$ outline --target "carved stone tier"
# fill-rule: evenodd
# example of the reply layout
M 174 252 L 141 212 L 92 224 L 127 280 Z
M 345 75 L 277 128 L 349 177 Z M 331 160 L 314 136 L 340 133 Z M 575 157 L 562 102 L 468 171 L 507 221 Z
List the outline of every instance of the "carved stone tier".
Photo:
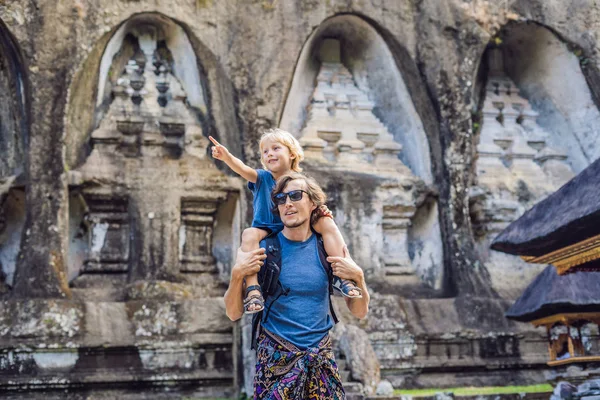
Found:
M 509 150 L 507 151 L 506 158 L 510 164 L 510 170 L 518 180 L 525 182 L 529 190 L 531 190 L 535 197 L 539 199 L 559 188 L 553 186 L 541 167 L 534 161 L 536 155 L 536 151 L 526 143 L 525 139 L 521 136 L 517 136 Z
M 172 73 L 171 60 L 158 50 L 158 32 L 151 27 L 144 27 L 143 33 L 138 33 L 139 49 L 126 64 L 124 72 L 112 89 L 114 99 L 99 127 L 92 135 L 92 143 L 101 150 L 118 151 L 128 157 L 137 157 L 141 155 L 160 156 L 179 158 L 185 146 L 184 138 L 188 129 L 197 124 L 197 118 L 187 105 L 185 91 L 179 81 Z
M 502 53 L 499 48 L 488 49 L 488 77 L 482 111 L 482 124 L 477 150 L 476 175 L 476 188 L 471 189 L 471 213 L 473 226 L 480 239 L 488 240 L 533 204 L 557 189 L 572 177 L 573 173 L 565 157 L 559 157 L 560 151 L 551 150 L 546 147 L 546 141 L 551 137 L 536 122 L 538 115 L 531 107 L 528 101 L 520 95 L 515 83 L 505 74 Z
M 471 214 L 474 233 L 477 238 L 485 238 L 491 241 L 495 236 L 509 225 L 513 221 L 518 217 L 522 208 L 517 201 L 509 199 L 495 199 L 488 194 L 481 192 L 477 193 L 471 192 Z
M 411 275 L 415 273 L 415 269 L 411 262 L 408 252 L 407 240 L 408 238 L 408 229 L 411 224 L 411 219 L 416 212 L 416 208 L 414 204 L 406 204 L 402 205 L 388 205 L 383 207 L 383 218 L 382 223 L 384 244 L 385 264 L 385 269 L 386 275 Z
M 547 177 L 549 177 L 555 187 L 559 187 L 573 178 L 575 174 L 568 164 L 564 162 L 568 159 L 566 154 L 549 147 L 546 147 L 536 155 L 536 160 L 541 166 Z
M 321 162 L 334 162 L 343 168 L 356 170 L 373 169 L 394 170 L 403 164 L 398 158 L 402 146 L 395 141 L 387 129 L 373 113 L 374 103 L 368 98 L 368 89 L 360 88 L 356 85 L 350 72 L 341 62 L 340 57 L 339 41 L 332 39 L 325 39 L 320 54 L 321 67 L 317 76 L 317 81 L 308 110 L 308 117 L 300 142 L 304 149 L 306 157 Z

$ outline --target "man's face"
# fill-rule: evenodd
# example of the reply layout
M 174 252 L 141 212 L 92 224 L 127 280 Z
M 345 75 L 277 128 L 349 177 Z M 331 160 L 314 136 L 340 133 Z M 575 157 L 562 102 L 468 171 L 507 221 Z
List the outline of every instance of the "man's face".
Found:
M 286 201 L 283 205 L 278 205 L 278 210 L 284 226 L 288 228 L 294 228 L 299 227 L 306 223 L 310 223 L 310 217 L 312 212 L 316 207 L 314 203 L 309 198 L 307 193 L 302 193 L 302 199 L 294 202 L 290 200 L 289 196 L 286 196 Z M 305 182 L 302 180 L 291 180 L 284 188 L 283 193 L 288 193 L 294 190 L 306 190 Z

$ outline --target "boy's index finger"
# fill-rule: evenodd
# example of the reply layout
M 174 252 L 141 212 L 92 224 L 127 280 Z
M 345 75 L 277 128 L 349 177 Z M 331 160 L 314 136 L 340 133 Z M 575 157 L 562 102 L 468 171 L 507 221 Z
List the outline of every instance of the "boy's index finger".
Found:
M 209 140 L 216 146 L 221 146 L 220 144 L 214 137 L 210 136 L 209 135 Z

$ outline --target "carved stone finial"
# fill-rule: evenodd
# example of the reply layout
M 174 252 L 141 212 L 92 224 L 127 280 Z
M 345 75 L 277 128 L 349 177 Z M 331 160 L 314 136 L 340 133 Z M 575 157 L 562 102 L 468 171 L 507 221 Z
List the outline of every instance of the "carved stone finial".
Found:
M 144 76 L 140 73 L 140 69 L 136 61 L 132 59 L 128 63 L 126 67 L 127 74 L 129 83 L 131 90 L 131 99 L 134 104 L 140 105 L 143 99 L 142 96 L 142 89 L 144 88 L 145 80 Z
M 159 73 L 158 77 L 156 81 L 156 87 L 159 93 L 157 101 L 161 107 L 166 107 L 168 100 L 168 92 L 170 84 L 166 72 L 167 70 L 165 66 L 161 65 L 159 68 Z

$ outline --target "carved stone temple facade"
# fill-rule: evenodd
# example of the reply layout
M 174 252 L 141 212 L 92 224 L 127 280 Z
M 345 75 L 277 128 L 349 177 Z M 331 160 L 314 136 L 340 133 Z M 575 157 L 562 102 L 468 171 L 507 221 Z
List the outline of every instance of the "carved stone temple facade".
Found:
M 326 188 L 328 204 L 356 262 L 363 267 L 372 296 L 369 317 L 360 321 L 351 317 L 340 298 L 335 301 L 342 322 L 331 332 L 347 389 L 356 398 L 373 395 L 382 379 L 398 388 L 471 386 L 542 383 L 561 375 L 546 365 L 546 332 L 504 319 L 504 312 L 542 269 L 488 248 L 497 233 L 600 156 L 598 44 L 600 8 L 587 2 L 510 1 L 499 4 L 480 0 L 324 2 L 197 0 L 18 1 L 0 1 L 0 380 L 0 397 L 19 399 L 93 399 L 234 398 L 251 390 L 253 355 L 248 346 L 248 320 L 233 323 L 225 316 L 223 298 L 242 231 L 252 219 L 251 196 L 242 180 L 209 155 L 209 134 L 250 165 L 259 168 L 258 138 L 266 128 L 279 127 L 297 136 L 307 155 L 302 167 Z

